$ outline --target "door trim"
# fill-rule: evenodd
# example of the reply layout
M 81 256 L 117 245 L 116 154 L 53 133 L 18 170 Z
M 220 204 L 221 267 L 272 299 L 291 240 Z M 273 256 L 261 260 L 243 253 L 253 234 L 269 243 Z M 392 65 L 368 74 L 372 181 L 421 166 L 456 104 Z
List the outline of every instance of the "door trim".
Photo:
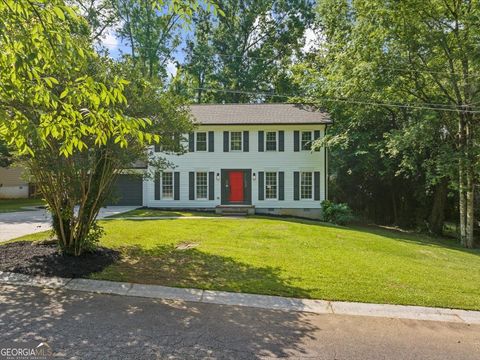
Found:
M 221 205 L 252 205 L 252 169 L 221 169 Z M 228 172 L 232 171 L 243 172 L 244 176 L 244 202 L 232 202 L 234 203 L 229 202 L 228 190 L 226 186 L 227 181 L 228 177 Z

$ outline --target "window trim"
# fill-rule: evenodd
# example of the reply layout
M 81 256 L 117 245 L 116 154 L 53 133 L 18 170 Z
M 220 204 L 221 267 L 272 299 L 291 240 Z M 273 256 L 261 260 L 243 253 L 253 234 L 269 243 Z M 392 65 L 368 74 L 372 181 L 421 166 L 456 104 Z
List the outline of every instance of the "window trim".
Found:
M 175 183 L 174 182 L 174 172 L 172 171 L 164 171 L 161 173 L 160 180 L 160 188 L 161 200 L 174 200 Z M 167 173 L 171 174 L 171 178 L 172 184 L 171 182 L 172 191 L 172 195 L 173 196 L 169 197 L 164 196 L 164 191 L 163 193 L 164 185 L 164 174 L 165 174 Z
M 265 131 L 264 140 L 264 146 L 265 152 L 277 152 L 279 148 L 279 137 L 278 133 L 280 133 L 276 130 L 272 130 L 274 131 Z M 268 150 L 267 145 L 267 140 L 268 136 L 266 135 L 269 133 L 275 133 L 275 150 Z
M 195 200 L 203 201 L 208 200 L 209 200 L 209 172 L 207 171 L 195 171 Z M 204 199 L 203 197 L 201 198 L 198 197 L 198 175 L 199 173 L 203 173 L 206 174 L 206 196 Z
M 274 200 L 272 201 L 278 200 L 279 196 L 279 178 L 278 171 L 265 171 L 264 174 L 264 200 L 268 201 L 269 200 Z M 276 197 L 272 198 L 267 197 L 267 174 L 269 174 L 270 173 L 274 173 L 275 175 L 275 188 L 276 186 L 275 196 Z
M 198 152 L 208 152 L 208 132 L 204 131 L 197 131 L 199 132 L 195 132 L 195 151 Z M 201 134 L 199 133 L 205 134 L 205 150 L 199 150 L 198 147 L 198 134 Z
M 300 171 L 299 174 L 299 200 L 313 200 L 314 198 L 314 171 Z M 311 176 L 311 181 L 310 190 L 311 196 L 309 197 L 303 197 L 302 194 L 302 187 L 303 189 L 302 180 L 302 174 L 306 174 L 304 173 L 309 173 Z
M 229 148 L 230 152 L 243 152 L 243 140 L 244 142 L 243 135 L 243 131 L 229 131 Z M 239 133 L 240 135 L 240 149 L 232 149 L 232 133 Z
M 312 130 L 300 130 L 300 136 L 299 143 L 300 141 L 299 147 L 300 145 L 300 151 L 306 151 L 311 152 L 311 145 L 314 140 L 314 131 Z M 310 148 L 308 149 L 304 149 L 303 146 L 303 133 L 310 133 L 311 140 L 310 141 Z

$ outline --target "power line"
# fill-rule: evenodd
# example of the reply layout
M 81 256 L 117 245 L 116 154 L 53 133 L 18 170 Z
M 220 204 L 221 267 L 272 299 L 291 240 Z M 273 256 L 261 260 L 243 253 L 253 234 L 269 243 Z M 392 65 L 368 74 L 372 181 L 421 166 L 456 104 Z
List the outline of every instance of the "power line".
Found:
M 459 73 L 454 73 L 447 71 L 443 71 L 423 69 L 412 69 L 402 68 L 387 66 L 380 66 L 380 69 L 391 70 L 399 72 L 411 73 L 428 74 L 441 74 L 449 76 L 456 76 L 458 77 L 463 75 Z M 266 61 L 270 61 L 273 59 L 265 57 L 254 56 L 247 54 L 239 55 L 222 53 L 217 51 L 209 53 L 212 55 L 216 55 L 225 57 L 236 58 L 248 58 L 262 60 Z M 465 76 L 465 78 L 480 78 L 480 73 L 470 73 Z M 100 41 L 101 44 L 115 46 L 121 45 L 117 43 L 112 43 Z M 143 49 L 156 50 L 158 49 L 154 47 L 142 46 Z M 131 46 L 130 44 L 125 46 Z
M 476 110 L 462 110 L 461 107 L 455 108 L 444 108 L 411 104 L 406 104 L 392 103 L 368 101 L 325 97 L 319 97 L 315 99 L 330 102 L 337 102 L 362 105 L 385 107 L 392 107 L 410 109 L 455 112 L 462 112 L 470 114 L 480 114 L 480 111 Z M 264 92 L 255 92 L 236 90 L 207 88 L 203 87 L 197 87 L 192 90 L 197 90 L 219 92 L 250 95 L 270 97 L 292 98 L 296 97 L 307 98 L 307 95 L 291 95 L 279 94 Z M 310 103 L 314 101 L 306 101 Z M 443 106 L 447 106 L 445 103 Z

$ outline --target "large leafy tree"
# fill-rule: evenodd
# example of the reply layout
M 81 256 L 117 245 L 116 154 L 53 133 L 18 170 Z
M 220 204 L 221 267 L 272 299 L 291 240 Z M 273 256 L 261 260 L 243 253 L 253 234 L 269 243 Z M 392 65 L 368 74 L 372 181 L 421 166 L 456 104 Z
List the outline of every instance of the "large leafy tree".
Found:
M 174 98 L 166 98 L 153 83 L 143 81 L 127 64 L 117 65 L 99 56 L 93 49 L 88 23 L 61 0 L 17 1 L 0 1 L 0 43 L 2 50 L 0 57 L 0 135 L 14 155 L 23 161 L 43 195 L 52 213 L 54 230 L 62 250 L 67 253 L 77 255 L 93 247 L 100 234 L 95 219 L 102 204 L 108 196 L 113 181 L 119 170 L 145 154 L 145 146 L 160 139 L 161 134 L 171 138 L 190 128 L 188 114 Z M 172 8 L 179 13 L 187 14 L 192 10 L 181 1 L 173 1 Z M 144 104 L 157 104 L 153 115 Z M 117 74 L 129 75 L 132 81 L 128 82 Z M 180 151 L 176 145 L 171 143 L 173 151 Z
M 280 1 L 268 0 L 216 0 L 220 15 L 199 14 L 194 21 L 193 36 L 187 41 L 185 62 L 182 66 L 182 75 L 185 79 L 184 84 L 188 93 L 195 96 L 197 102 L 244 102 L 265 100 L 270 101 L 284 101 L 284 98 L 265 97 L 255 92 L 282 93 L 290 93 L 294 91 L 289 76 L 288 67 L 302 56 L 302 48 L 305 44 L 304 33 L 313 20 L 313 1 L 305 0 L 284 0 Z M 218 91 L 208 91 L 213 88 Z M 223 89 L 227 92 L 219 91 Z
M 382 155 L 400 163 L 394 164 L 398 172 L 406 174 L 420 168 L 427 178 L 427 185 L 445 186 L 445 181 L 458 189 L 462 245 L 473 247 L 474 203 L 474 187 L 478 182 L 478 153 L 477 138 L 479 91 L 477 84 L 480 67 L 478 56 L 478 26 L 474 19 L 478 17 L 480 9 L 478 1 L 442 1 L 432 0 L 426 1 L 408 0 L 399 2 L 326 0 L 319 4 L 320 23 L 325 36 L 324 48 L 316 57 L 313 68 L 302 70 L 313 76 L 318 93 L 314 95 L 319 103 L 326 105 L 334 112 L 340 112 L 338 118 L 342 132 L 331 138 L 332 144 L 339 140 L 351 141 L 352 129 L 363 127 L 373 120 L 373 126 L 383 127 L 385 123 L 391 121 L 391 125 L 376 144 L 381 146 Z M 380 109 L 383 114 L 373 118 L 357 113 L 350 119 L 344 115 L 353 113 L 355 109 L 366 109 L 371 113 L 373 108 Z

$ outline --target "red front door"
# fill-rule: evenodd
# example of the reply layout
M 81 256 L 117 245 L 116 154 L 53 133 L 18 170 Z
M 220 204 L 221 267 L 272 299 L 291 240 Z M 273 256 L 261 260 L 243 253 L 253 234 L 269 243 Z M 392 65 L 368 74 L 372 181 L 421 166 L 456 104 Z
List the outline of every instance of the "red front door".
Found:
M 231 171 L 228 173 L 229 181 L 229 202 L 244 202 L 244 177 L 242 171 Z

